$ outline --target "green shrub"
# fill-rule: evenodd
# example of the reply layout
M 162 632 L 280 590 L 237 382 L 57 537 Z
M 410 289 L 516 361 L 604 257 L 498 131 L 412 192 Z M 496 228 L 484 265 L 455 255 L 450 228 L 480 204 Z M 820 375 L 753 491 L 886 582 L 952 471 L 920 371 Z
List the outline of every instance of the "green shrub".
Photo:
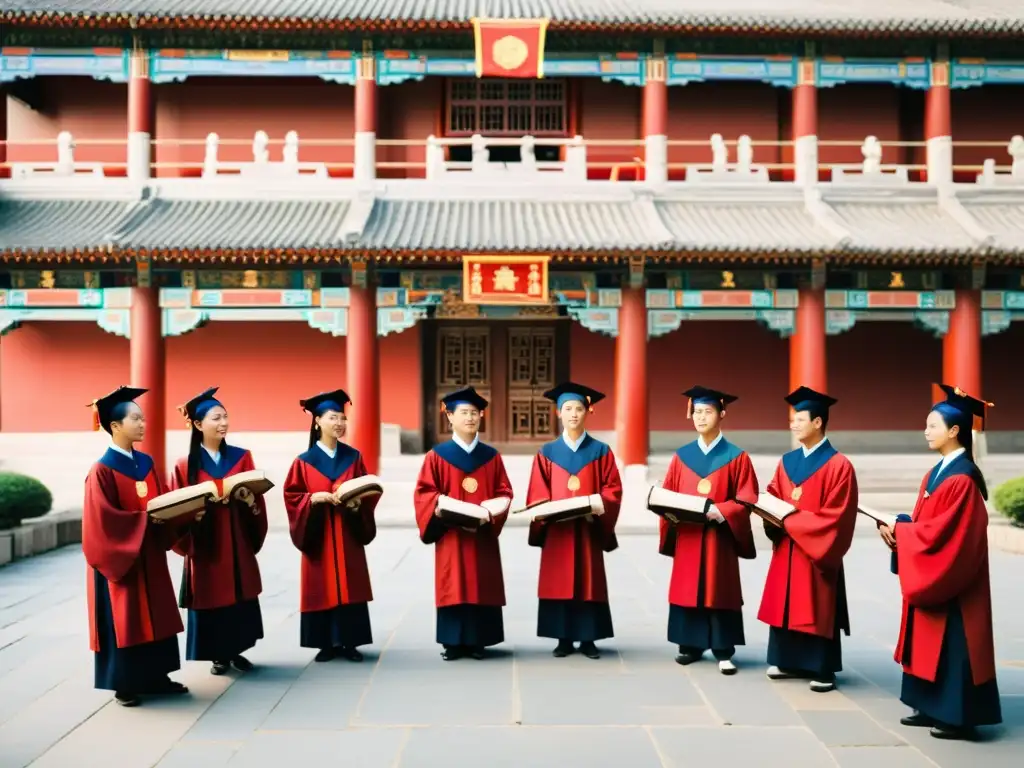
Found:
M 46 514 L 51 510 L 53 501 L 51 491 L 42 483 L 33 477 L 13 472 L 0 472 L 0 529 L 18 526 L 22 520 L 39 517 Z
M 997 510 L 1018 525 L 1024 525 L 1024 476 L 1003 483 L 995 489 L 992 499 L 993 504 Z

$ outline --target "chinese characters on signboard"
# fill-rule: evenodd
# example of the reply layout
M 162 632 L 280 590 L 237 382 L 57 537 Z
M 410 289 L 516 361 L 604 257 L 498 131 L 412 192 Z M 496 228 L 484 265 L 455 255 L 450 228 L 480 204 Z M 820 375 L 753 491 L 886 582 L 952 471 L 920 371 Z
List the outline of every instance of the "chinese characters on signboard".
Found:
M 463 302 L 474 304 L 511 304 L 524 305 L 549 303 L 548 284 L 548 256 L 463 256 Z

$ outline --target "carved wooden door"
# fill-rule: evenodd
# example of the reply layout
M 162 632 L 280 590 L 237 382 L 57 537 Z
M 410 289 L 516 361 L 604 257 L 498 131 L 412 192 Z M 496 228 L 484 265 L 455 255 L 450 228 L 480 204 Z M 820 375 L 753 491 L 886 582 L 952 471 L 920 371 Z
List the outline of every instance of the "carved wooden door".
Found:
M 489 327 L 475 327 L 443 326 L 438 329 L 437 342 L 437 382 L 435 403 L 440 411 L 440 398 L 449 393 L 471 385 L 486 399 L 491 399 L 491 340 Z M 436 421 L 438 425 L 436 439 L 440 442 L 448 439 L 452 433 L 446 417 L 441 413 Z M 488 437 L 487 426 L 488 421 L 485 414 L 480 431 L 481 439 L 486 441 Z
M 552 403 L 543 397 L 543 393 L 555 385 L 556 343 L 555 329 L 550 326 L 514 327 L 509 329 L 508 346 L 508 441 L 533 441 L 550 439 L 555 434 Z

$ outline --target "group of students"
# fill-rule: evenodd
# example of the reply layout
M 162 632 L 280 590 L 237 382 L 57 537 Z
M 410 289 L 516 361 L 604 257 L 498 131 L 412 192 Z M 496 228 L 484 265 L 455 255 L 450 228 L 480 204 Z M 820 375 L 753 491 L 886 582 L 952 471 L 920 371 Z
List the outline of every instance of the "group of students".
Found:
M 242 654 L 263 637 L 257 556 L 267 536 L 265 500 L 244 489 L 214 501 L 187 523 L 163 522 L 145 514 L 147 501 L 166 490 L 150 458 L 132 447 L 144 437 L 144 416 L 135 401 L 145 390 L 123 387 L 94 402 L 97 423 L 113 440 L 86 480 L 83 526 L 96 687 L 114 691 L 118 704 L 136 706 L 141 695 L 188 692 L 167 675 L 181 666 L 176 637 L 183 629 L 177 604 L 187 609 L 187 659 L 212 661 L 212 674 L 253 668 Z M 993 642 L 987 542 L 986 486 L 972 456 L 972 426 L 986 404 L 953 387 L 942 385 L 947 397 L 927 414 L 925 438 L 942 459 L 923 480 L 913 513 L 879 528 L 903 593 L 903 616 L 894 660 L 903 665 L 902 701 L 914 710 L 902 724 L 929 727 L 936 738 L 970 739 L 978 726 L 1001 723 Z M 859 508 L 855 469 L 825 436 L 833 398 L 802 386 L 785 398 L 792 409 L 790 429 L 802 446 L 782 456 L 766 492 L 797 507 L 779 526 L 764 523 L 773 551 L 757 619 L 769 624 L 768 678 L 806 678 L 814 692 L 830 692 L 842 667 L 841 634 L 851 632 L 842 560 L 852 543 Z M 659 552 L 674 559 L 669 589 L 668 640 L 678 647 L 677 663 L 688 666 L 710 649 L 723 674 L 735 674 L 734 650 L 745 643 L 739 561 L 756 557 L 750 514 L 760 492 L 750 457 L 723 437 L 721 426 L 734 396 L 700 386 L 683 392 L 698 436 L 673 455 L 663 488 L 710 500 L 704 524 L 660 522 Z M 594 514 L 559 522 L 530 521 L 528 543 L 541 549 L 537 635 L 555 640 L 554 656 L 601 657 L 596 641 L 614 636 L 603 555 L 614 550 L 622 487 L 612 450 L 586 432 L 586 417 L 605 395 L 569 381 L 544 394 L 554 402 L 564 431 L 534 458 L 526 500 L 527 508 L 582 495 L 595 500 Z M 345 443 L 347 394 L 338 389 L 299 402 L 312 418 L 308 449 L 293 461 L 283 488 L 292 542 L 301 552 L 300 645 L 317 650 L 315 661 L 362 660 L 359 647 L 373 642 L 368 607 L 372 593 L 364 548 L 375 539 L 377 494 L 339 503 L 339 484 L 368 474 L 359 452 Z M 501 457 L 477 435 L 488 402 L 470 387 L 443 398 L 453 437 L 427 453 L 412 498 L 420 539 L 435 548 L 436 637 L 445 660 L 485 657 L 485 648 L 503 642 L 504 585 L 498 540 L 508 515 L 508 504 L 473 529 L 447 523 L 438 512 L 446 499 L 478 504 L 514 496 Z M 251 453 L 227 443 L 228 412 L 211 388 L 181 406 L 191 431 L 189 455 L 177 461 L 170 484 L 177 488 L 254 469 Z M 170 549 L 185 557 L 181 589 L 176 603 L 165 555 Z

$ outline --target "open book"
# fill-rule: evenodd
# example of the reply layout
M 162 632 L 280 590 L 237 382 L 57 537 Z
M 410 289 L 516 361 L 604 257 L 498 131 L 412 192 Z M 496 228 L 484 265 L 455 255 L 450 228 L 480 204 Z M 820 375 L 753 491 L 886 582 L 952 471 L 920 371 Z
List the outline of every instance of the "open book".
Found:
M 896 515 L 877 511 L 868 507 L 862 505 L 858 505 L 858 512 L 873 520 L 877 524 L 883 524 L 891 528 L 896 524 Z
M 384 492 L 379 476 L 370 474 L 348 480 L 338 485 L 335 491 L 338 506 L 345 506 L 351 501 L 358 500 L 365 496 L 380 495 Z
M 652 486 L 649 490 L 647 500 L 647 509 L 675 524 L 683 522 L 702 524 L 707 522 L 706 514 L 711 504 L 709 498 L 675 492 L 659 486 Z
M 474 531 L 490 520 L 492 516 L 498 516 L 508 511 L 511 499 L 500 497 L 486 500 L 478 504 L 455 499 L 443 495 L 439 497 L 435 515 L 448 525 Z
M 766 521 L 778 527 L 782 527 L 782 521 L 789 515 L 797 511 L 794 506 L 766 492 L 760 492 L 756 503 L 751 506 L 751 511 Z
M 592 495 L 573 497 L 554 501 L 542 502 L 516 512 L 529 512 L 531 521 L 540 522 L 559 522 L 571 520 L 590 515 L 599 516 L 604 514 L 604 505 L 600 494 L 590 494 Z
M 261 469 L 237 473 L 221 480 L 221 490 L 218 490 L 218 483 L 212 480 L 174 490 L 153 498 L 148 502 L 146 512 L 154 519 L 168 520 L 199 511 L 204 508 L 207 502 L 221 496 L 228 497 L 241 488 L 246 488 L 259 497 L 275 486 Z

